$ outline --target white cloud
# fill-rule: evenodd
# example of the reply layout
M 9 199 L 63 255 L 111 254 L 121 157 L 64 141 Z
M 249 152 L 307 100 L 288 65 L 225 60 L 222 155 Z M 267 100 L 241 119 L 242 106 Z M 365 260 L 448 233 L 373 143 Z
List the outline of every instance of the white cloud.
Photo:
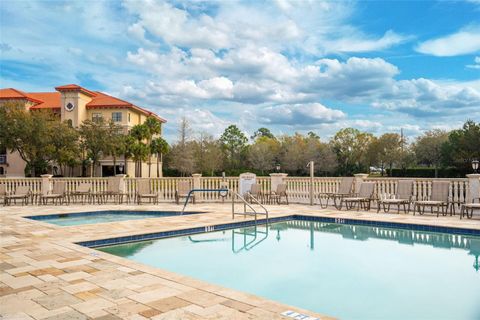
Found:
M 416 50 L 421 53 L 437 56 L 453 56 L 470 54 L 480 52 L 480 25 L 463 29 L 455 33 L 435 39 L 425 41 L 417 46 Z
M 330 123 L 345 118 L 346 114 L 339 110 L 331 109 L 319 103 L 312 103 L 310 104 L 304 104 L 284 105 L 270 106 L 263 109 L 258 113 L 260 117 L 260 121 L 267 124 L 276 124 L 294 126 L 308 126 L 325 123 Z
M 467 68 L 476 69 L 480 69 L 480 56 L 478 56 L 474 58 L 474 64 L 471 64 L 466 66 Z
M 330 52 L 356 52 L 358 53 L 363 52 L 380 51 L 405 42 L 411 39 L 411 37 L 398 34 L 391 30 L 388 30 L 382 37 L 378 38 L 367 37 L 363 35 L 356 35 L 356 37 L 349 36 L 347 35 L 335 40 L 328 40 L 324 42 L 325 51 Z
M 391 88 L 390 92 L 386 92 L 378 99 L 371 104 L 373 107 L 387 110 L 403 112 L 416 117 L 450 117 L 454 115 L 463 115 L 468 112 L 472 116 L 479 114 L 480 106 L 480 91 L 470 86 L 460 83 L 441 83 L 426 79 L 422 78 L 418 79 L 397 81 Z

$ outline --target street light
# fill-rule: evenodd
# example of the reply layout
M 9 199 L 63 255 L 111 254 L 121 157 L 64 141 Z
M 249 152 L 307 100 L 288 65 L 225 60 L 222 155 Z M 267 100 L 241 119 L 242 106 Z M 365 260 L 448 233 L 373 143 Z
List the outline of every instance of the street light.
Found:
M 479 164 L 479 160 L 477 159 L 473 159 L 471 163 L 472 164 L 472 168 L 475 174 L 476 173 L 478 172 Z

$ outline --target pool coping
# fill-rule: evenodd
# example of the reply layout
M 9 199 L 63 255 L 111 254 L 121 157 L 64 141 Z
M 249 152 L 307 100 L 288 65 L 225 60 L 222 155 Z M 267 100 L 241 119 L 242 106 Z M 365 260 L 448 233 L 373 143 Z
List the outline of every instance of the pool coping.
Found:
M 285 216 L 275 217 L 268 219 L 249 220 L 245 221 L 219 224 L 213 225 L 164 231 L 124 236 L 93 240 L 74 242 L 76 244 L 85 247 L 94 248 L 144 241 L 161 239 L 173 237 L 204 233 L 254 226 L 255 225 L 264 225 L 268 223 L 273 223 L 293 220 L 323 222 L 339 224 L 369 226 L 410 230 L 443 233 L 470 236 L 480 236 L 480 229 L 474 229 L 455 227 L 438 226 L 422 224 L 416 224 L 400 222 L 388 222 L 359 219 L 313 216 L 294 214 Z
M 168 211 L 136 210 L 103 210 L 101 211 L 89 211 L 81 212 L 65 213 L 51 214 L 35 215 L 21 216 L 24 218 L 36 221 L 44 221 L 44 220 L 67 217 L 95 216 L 112 213 L 125 213 L 142 215 L 148 215 L 154 217 L 165 217 L 186 215 L 209 213 L 205 211 L 186 211 L 182 213 L 181 211 Z M 162 215 L 159 213 L 176 213 L 178 214 L 166 215 Z M 128 221 L 129 219 L 119 220 L 117 221 Z M 102 223 L 101 221 L 97 223 Z

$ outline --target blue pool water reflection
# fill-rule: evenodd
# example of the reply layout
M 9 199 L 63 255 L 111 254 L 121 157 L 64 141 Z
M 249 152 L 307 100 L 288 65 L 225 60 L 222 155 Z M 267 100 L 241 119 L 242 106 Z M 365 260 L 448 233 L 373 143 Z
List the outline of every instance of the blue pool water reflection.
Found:
M 476 237 L 408 230 L 292 220 L 264 226 L 252 227 L 105 247 L 98 249 L 109 253 L 227 287 L 251 293 L 288 304 L 344 319 L 480 319 L 480 274 L 479 270 L 480 238 Z

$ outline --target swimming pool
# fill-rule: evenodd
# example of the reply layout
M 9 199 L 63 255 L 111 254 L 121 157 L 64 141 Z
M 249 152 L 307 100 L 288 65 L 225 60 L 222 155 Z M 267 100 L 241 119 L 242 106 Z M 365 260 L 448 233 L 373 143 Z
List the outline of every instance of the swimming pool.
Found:
M 59 214 L 36 216 L 32 216 L 24 217 L 34 220 L 42 221 L 61 226 L 71 226 L 87 224 L 105 223 L 112 222 L 130 220 L 136 220 L 150 218 L 156 218 L 180 215 L 180 212 L 170 211 L 122 211 L 118 210 L 116 211 L 111 211 L 82 212 L 78 213 Z M 202 212 L 184 212 L 183 214 L 185 215 L 201 213 Z
M 264 226 L 250 227 L 103 247 L 99 250 L 146 264 L 193 277 L 234 289 L 251 293 L 288 304 L 344 319 L 480 319 L 480 274 L 478 270 L 478 257 L 480 253 L 480 237 L 475 236 L 369 226 L 342 224 L 314 221 L 289 220 Z

